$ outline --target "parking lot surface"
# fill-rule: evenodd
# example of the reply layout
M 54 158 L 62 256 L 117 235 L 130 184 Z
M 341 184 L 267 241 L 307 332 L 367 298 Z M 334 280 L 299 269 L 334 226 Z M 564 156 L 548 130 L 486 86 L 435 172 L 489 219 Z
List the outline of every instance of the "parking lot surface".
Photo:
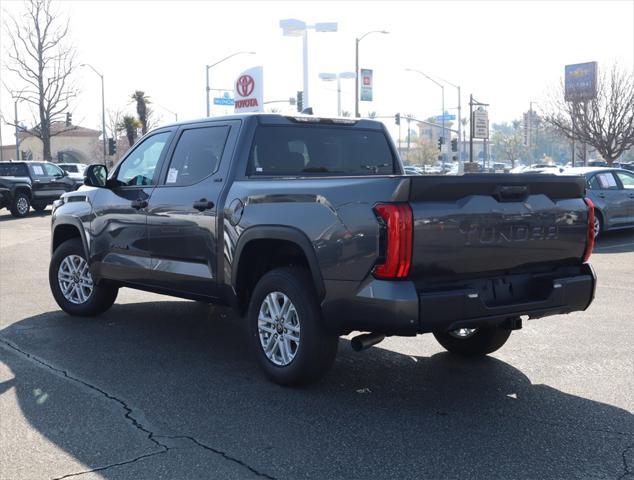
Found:
M 393 337 L 366 351 L 356 354 L 342 338 L 338 358 L 330 374 L 322 382 L 305 389 L 288 389 L 270 383 L 262 376 L 246 347 L 246 330 L 229 310 L 126 289 L 121 290 L 115 307 L 98 318 L 73 318 L 58 310 L 48 288 L 50 211 L 15 220 L 3 209 L 0 213 L 0 479 L 198 479 L 331 479 L 406 478 L 595 479 L 634 478 L 634 307 L 634 232 L 607 233 L 601 237 L 592 260 L 599 279 L 596 300 L 588 311 L 527 322 L 499 352 L 479 360 L 459 360 L 444 352 L 430 335 L 409 338 Z

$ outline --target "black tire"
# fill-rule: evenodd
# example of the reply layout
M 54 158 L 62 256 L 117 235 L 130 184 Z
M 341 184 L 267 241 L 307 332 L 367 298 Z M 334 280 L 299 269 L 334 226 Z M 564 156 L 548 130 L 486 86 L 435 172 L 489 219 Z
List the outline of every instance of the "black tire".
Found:
M 24 216 L 28 215 L 31 204 L 30 199 L 28 194 L 20 191 L 15 193 L 10 209 L 12 216 L 19 218 L 26 217 Z
M 32 204 L 31 206 L 34 210 L 38 212 L 42 212 L 47 208 L 47 204 Z
M 281 385 L 304 385 L 315 381 L 323 377 L 331 367 L 336 356 L 338 344 L 338 336 L 326 331 L 323 324 L 321 312 L 311 277 L 305 269 L 297 267 L 286 267 L 273 270 L 265 274 L 258 282 L 251 296 L 247 317 L 253 351 L 260 366 L 272 381 Z M 274 292 L 280 292 L 287 296 L 295 308 L 299 325 L 299 340 L 293 359 L 284 366 L 277 365 L 267 357 L 260 339 L 258 324 L 260 309 L 267 295 Z
M 52 294 L 60 308 L 71 315 L 82 316 L 93 316 L 102 313 L 111 307 L 117 296 L 118 292 L 118 288 L 111 285 L 103 284 L 93 285 L 92 293 L 84 303 L 73 303 L 63 295 L 58 279 L 58 271 L 63 260 L 70 255 L 78 256 L 86 260 L 82 243 L 79 238 L 73 238 L 64 242 L 54 251 L 49 268 L 49 282 Z
M 466 356 L 482 356 L 496 351 L 504 345 L 508 339 L 512 331 L 510 329 L 494 327 L 490 328 L 483 328 L 479 328 L 469 336 L 461 338 L 448 332 L 434 332 L 435 339 L 448 351 L 455 354 Z

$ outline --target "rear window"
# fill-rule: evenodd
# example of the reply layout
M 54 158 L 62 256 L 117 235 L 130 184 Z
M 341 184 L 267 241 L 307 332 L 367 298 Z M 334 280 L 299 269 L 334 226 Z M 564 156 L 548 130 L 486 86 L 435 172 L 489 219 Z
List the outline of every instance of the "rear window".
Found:
M 0 176 L 15 176 L 28 177 L 29 175 L 27 167 L 25 164 L 0 164 Z
M 396 173 L 395 160 L 387 140 L 383 132 L 342 127 L 292 126 L 262 126 L 257 129 L 254 144 L 251 151 L 248 171 L 248 175 L 283 176 L 313 176 L 336 175 L 340 176 L 383 175 Z

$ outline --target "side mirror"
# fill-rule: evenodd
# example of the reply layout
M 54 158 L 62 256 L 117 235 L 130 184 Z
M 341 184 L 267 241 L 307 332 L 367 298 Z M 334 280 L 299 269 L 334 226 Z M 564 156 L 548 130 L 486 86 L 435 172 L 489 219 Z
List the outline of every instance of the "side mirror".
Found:
M 106 187 L 107 177 L 108 172 L 106 166 L 98 163 L 93 165 L 89 165 L 85 171 L 84 185 L 103 188 Z

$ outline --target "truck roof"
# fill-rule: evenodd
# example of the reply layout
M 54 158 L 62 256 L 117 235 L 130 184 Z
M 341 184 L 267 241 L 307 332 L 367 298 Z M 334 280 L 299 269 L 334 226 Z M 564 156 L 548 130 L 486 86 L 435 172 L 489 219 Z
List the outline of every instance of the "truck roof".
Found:
M 383 129 L 383 124 L 379 121 L 361 118 L 341 117 L 322 117 L 315 115 L 308 115 L 299 113 L 292 115 L 286 115 L 263 113 L 244 113 L 242 114 L 237 114 L 211 117 L 171 123 L 160 127 L 161 128 L 197 124 L 207 122 L 211 120 L 250 120 L 255 119 L 259 124 L 276 125 L 303 124 L 322 124 L 338 125 L 371 129 Z

